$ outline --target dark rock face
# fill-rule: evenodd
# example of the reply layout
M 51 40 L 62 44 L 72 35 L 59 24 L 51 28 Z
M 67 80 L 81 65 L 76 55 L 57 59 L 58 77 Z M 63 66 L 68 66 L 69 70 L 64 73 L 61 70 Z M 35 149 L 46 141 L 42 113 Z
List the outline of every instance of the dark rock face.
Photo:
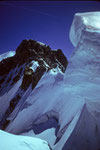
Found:
M 53 68 L 56 68 L 57 66 L 58 65 L 62 72 L 65 72 L 68 62 L 66 57 L 64 56 L 63 52 L 59 49 L 56 51 L 51 50 L 50 46 L 42 45 L 41 44 L 33 40 L 23 40 L 19 46 L 16 50 L 16 52 L 15 56 L 5 59 L 0 62 L 0 70 L 3 70 L 1 71 L 0 72 L 0 76 L 4 76 L 0 81 L 0 87 L 5 80 L 5 79 L 11 70 L 15 68 L 17 66 L 22 66 L 24 63 L 29 69 L 29 65 L 32 60 L 37 61 L 39 61 L 38 62 L 40 66 L 38 69 L 42 69 L 41 73 L 44 69 L 44 71 L 48 71 Z M 32 76 L 26 76 L 25 72 L 24 70 L 24 75 L 22 87 L 22 89 L 28 89 L 23 87 L 24 86 L 25 86 L 24 82 L 26 78 L 28 81 L 28 78 L 26 77 L 29 77 L 29 84 L 30 82 L 31 84 L 31 79 L 33 75 L 32 73 Z M 20 73 L 15 76 L 17 77 L 14 77 L 12 85 L 17 82 L 20 78 Z M 48 68 L 46 65 L 45 67 L 44 61 L 48 66 Z M 9 81 L 11 79 L 8 79 L 8 83 Z M 28 82 L 26 86 L 26 87 L 28 86 Z M 37 75 L 36 73 L 35 77 Z M 12 78 L 11 76 L 10 78 Z
M 3 95 L 5 91 L 9 91 L 12 86 L 16 83 L 22 78 L 22 82 L 19 88 L 23 91 L 23 95 L 25 90 L 27 90 L 30 85 L 32 89 L 33 90 L 38 83 L 45 71 L 46 72 L 47 72 L 52 69 L 58 67 L 64 73 L 66 69 L 68 63 L 67 58 L 66 58 L 60 48 L 56 51 L 52 50 L 51 49 L 49 46 L 41 44 L 38 42 L 34 40 L 23 40 L 16 50 L 16 54 L 12 57 L 10 57 L 1 61 L 0 64 L 0 95 Z M 0 127 L 3 129 L 5 129 L 9 123 L 9 120 L 6 119 L 9 117 L 10 113 L 11 114 L 18 103 L 20 101 L 21 97 L 16 97 L 18 96 L 18 92 L 17 95 L 11 99 L 9 106 L 5 113 L 3 117 L 3 120 L 1 120 Z M 38 63 L 38 65 L 35 69 L 32 69 L 33 61 Z
M 6 59 L 5 59 L 0 62 L 0 70 L 3 70 L 1 71 L 0 72 L 0 76 L 5 75 L 6 75 L 10 72 L 11 68 L 12 70 L 15 66 L 16 68 L 15 63 L 14 57 L 10 57 Z
M 10 120 L 7 120 L 7 118 L 13 111 L 15 107 L 18 103 L 21 97 L 18 93 L 13 99 L 11 99 L 9 106 L 2 119 L 0 122 L 0 127 L 2 130 L 6 130 L 5 129 L 10 122 Z
M 68 62 L 66 59 L 66 58 L 63 53 L 61 49 L 58 49 L 56 53 L 56 57 L 60 63 L 64 66 L 64 70 L 62 70 L 64 73 L 67 66 Z
M 22 80 L 21 88 L 25 90 L 27 89 L 32 82 L 33 74 L 33 70 L 26 66 L 24 73 L 23 82 Z

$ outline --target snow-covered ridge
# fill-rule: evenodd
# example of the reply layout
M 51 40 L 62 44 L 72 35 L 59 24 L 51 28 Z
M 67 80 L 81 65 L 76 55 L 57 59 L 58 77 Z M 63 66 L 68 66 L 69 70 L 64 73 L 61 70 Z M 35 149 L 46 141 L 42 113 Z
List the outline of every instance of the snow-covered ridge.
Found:
M 5 53 L 4 53 L 0 55 L 0 61 L 2 61 L 2 60 L 7 58 L 10 57 L 14 56 L 15 55 L 15 51 L 10 51 Z
M 59 75 L 62 81 L 63 72 L 64 74 L 68 62 L 62 51 L 59 49 L 56 51 L 52 50 L 49 46 L 43 45 L 42 45 L 36 41 L 32 40 L 23 40 L 16 50 L 16 52 L 14 56 L 3 60 L 0 64 L 0 71 L 1 69 L 0 76 L 0 124 L 0 128 L 4 129 L 9 124 L 9 120 L 10 114 L 14 112 L 14 110 L 16 115 L 17 114 L 20 109 L 20 107 L 28 96 L 29 96 L 32 91 L 38 83 L 39 81 L 45 73 L 50 74 L 50 76 L 54 76 L 55 79 L 57 74 L 58 75 Z M 18 108 L 16 112 L 16 108 L 17 103 L 19 107 Z M 25 92 L 25 91 L 29 90 L 29 92 Z M 15 114 L 14 116 L 13 118 L 16 116 Z
M 44 46 L 45 44 L 39 41 L 37 41 L 40 45 Z

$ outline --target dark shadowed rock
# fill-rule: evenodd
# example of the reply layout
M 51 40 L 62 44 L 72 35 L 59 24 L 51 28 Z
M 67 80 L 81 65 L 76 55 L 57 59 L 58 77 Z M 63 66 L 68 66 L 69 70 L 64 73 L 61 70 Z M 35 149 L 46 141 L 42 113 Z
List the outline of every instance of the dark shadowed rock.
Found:
M 58 61 L 64 66 L 65 70 L 68 64 L 68 61 L 63 53 L 61 49 L 58 49 L 56 53 L 56 57 L 58 60 Z
M 34 40 L 23 40 L 16 50 L 16 52 L 14 56 L 12 57 L 10 57 L 1 61 L 0 64 L 0 87 L 2 87 L 2 83 L 4 88 L 0 88 L 0 95 L 3 95 L 4 93 L 9 91 L 12 86 L 16 83 L 22 78 L 22 81 L 20 87 L 19 87 L 23 92 L 27 90 L 30 85 L 32 90 L 33 90 L 38 83 L 41 78 L 45 72 L 47 72 L 52 69 L 58 67 L 64 73 L 66 69 L 68 63 L 67 59 L 64 55 L 62 51 L 63 50 L 58 49 L 57 51 L 52 50 L 49 45 L 42 44 Z M 18 98 L 18 92 L 11 100 L 9 104 L 9 106 L 5 113 L 1 122 L 0 125 L 2 129 L 5 129 L 9 123 L 9 120 L 6 120 L 13 111 L 20 100 L 21 99 L 20 95 Z M 37 64 L 34 69 L 35 62 Z

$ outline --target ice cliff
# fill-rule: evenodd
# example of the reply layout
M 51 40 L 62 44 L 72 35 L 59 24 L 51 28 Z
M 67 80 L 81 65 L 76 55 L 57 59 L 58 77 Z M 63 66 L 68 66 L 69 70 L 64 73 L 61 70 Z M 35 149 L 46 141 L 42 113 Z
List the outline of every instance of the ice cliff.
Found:
M 76 102 L 81 100 L 84 101 L 84 105 L 83 110 L 82 110 L 78 121 L 77 124 L 68 140 L 65 145 L 66 149 L 83 150 L 99 150 L 100 148 L 100 12 L 90 12 L 88 13 L 79 13 L 75 14 L 72 25 L 70 31 L 70 38 L 72 42 L 75 47 L 75 51 L 73 53 L 69 63 L 68 68 L 66 71 L 64 82 L 66 93 L 68 93 L 66 96 L 67 97 L 70 86 L 70 92 L 74 95 L 70 97 L 70 99 L 75 98 L 75 102 L 73 103 L 72 110 Z

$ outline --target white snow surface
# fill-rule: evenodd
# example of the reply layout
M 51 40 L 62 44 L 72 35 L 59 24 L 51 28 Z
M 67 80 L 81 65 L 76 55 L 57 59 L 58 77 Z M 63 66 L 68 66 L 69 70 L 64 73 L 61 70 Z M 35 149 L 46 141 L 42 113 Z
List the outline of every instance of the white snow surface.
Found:
M 100 12 L 89 12 L 85 13 L 76 13 L 73 20 L 70 32 L 70 37 L 71 41 L 75 47 L 77 46 L 80 40 L 80 39 L 84 37 L 84 34 L 85 32 L 85 36 L 90 39 L 92 40 L 91 37 L 94 38 L 92 39 L 97 38 L 98 40 L 96 41 L 100 41 Z M 91 36 L 91 32 L 93 32 L 92 34 Z M 86 33 L 87 30 L 87 35 Z M 94 35 L 96 34 L 97 36 Z M 89 33 L 90 31 L 90 35 Z M 99 35 L 99 39 L 98 38 Z
M 52 129 L 48 129 L 44 131 L 39 134 L 35 134 L 33 130 L 28 131 L 30 132 L 23 133 L 20 135 L 25 135 L 38 138 L 42 139 L 48 142 L 49 145 L 53 148 L 54 148 L 54 142 L 56 139 L 55 132 L 55 128 L 50 128 Z M 53 138 L 50 138 L 51 137 Z
M 40 45 L 44 46 L 45 44 L 39 41 L 37 41 Z
M 25 136 L 16 135 L 10 134 L 1 130 L 0 131 L 0 150 L 50 150 L 47 142 L 38 138 L 31 137 Z
M 86 13 L 77 13 L 76 15 L 80 16 L 81 18 L 82 16 L 83 21 L 86 26 L 91 26 L 91 30 L 93 26 L 93 29 L 97 29 L 100 30 L 100 12 L 88 12 Z
M 32 62 L 32 66 L 30 67 L 33 71 L 34 73 L 39 65 L 37 61 L 32 61 L 31 64 Z
M 2 61 L 2 60 L 7 58 L 10 57 L 14 56 L 15 55 L 15 51 L 10 51 L 5 53 L 4 53 L 0 55 L 0 61 Z
M 32 122 L 33 122 L 38 118 L 40 118 L 40 122 L 38 119 L 38 123 L 42 123 L 46 121 L 47 120 L 46 115 L 49 111 L 49 117 L 55 117 L 59 119 L 60 129 L 58 134 L 60 138 L 61 137 L 63 133 L 64 130 L 64 132 L 66 131 L 69 137 L 72 132 L 77 122 L 77 121 L 74 121 L 75 119 L 77 113 L 77 120 L 78 120 L 80 115 L 79 115 L 84 105 L 84 99 L 83 99 L 78 95 L 75 96 L 75 93 L 72 92 L 72 88 L 68 87 L 67 89 L 64 89 L 63 82 L 63 75 L 59 73 L 60 74 L 51 74 L 50 72 L 45 74 L 44 75 L 36 87 L 35 90 L 32 91 L 26 100 L 23 105 L 23 109 L 21 110 L 13 121 L 6 129 L 8 132 L 15 133 L 19 134 L 24 132 L 32 126 Z M 52 131 L 51 129 L 48 135 L 47 136 L 47 140 L 49 144 L 50 142 L 52 147 L 54 147 L 53 143 L 55 142 L 54 134 L 50 134 L 52 133 Z M 63 145 L 66 141 L 66 139 L 65 138 L 63 142 L 58 142 L 59 145 L 59 150 L 61 150 L 63 146 Z M 29 104 L 30 105 L 26 108 L 24 108 L 24 106 Z M 69 123 L 69 127 L 67 129 L 66 124 L 68 124 Z M 58 150 L 58 148 L 55 146 L 55 150 Z M 72 122 L 73 120 L 74 122 L 75 123 L 70 123 L 68 122 Z M 51 138 L 53 138 L 53 141 L 51 142 Z M 44 115 L 44 116 L 42 119 L 41 116 Z M 13 118 L 13 115 L 10 116 Z M 34 115 L 29 115 L 32 114 Z

